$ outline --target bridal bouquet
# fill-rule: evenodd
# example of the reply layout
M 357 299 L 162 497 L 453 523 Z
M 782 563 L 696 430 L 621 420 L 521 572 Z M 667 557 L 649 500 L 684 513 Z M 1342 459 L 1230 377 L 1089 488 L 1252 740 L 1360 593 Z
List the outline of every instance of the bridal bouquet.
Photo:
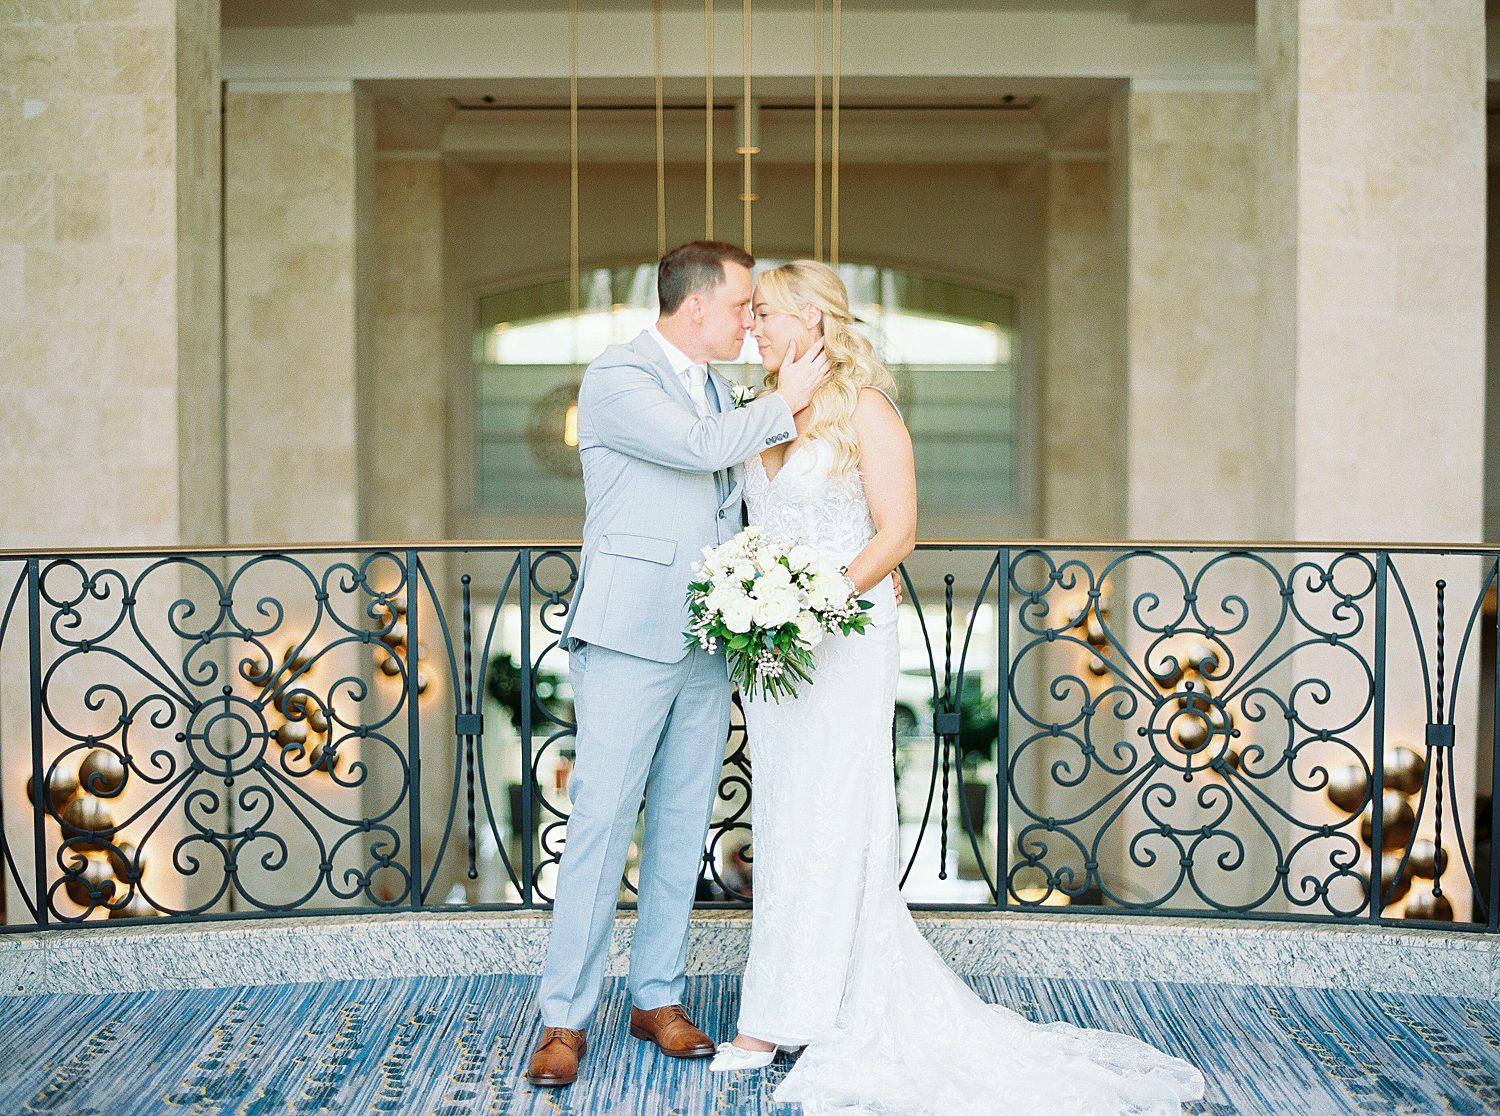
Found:
M 732 679 L 748 698 L 761 692 L 773 700 L 795 696 L 797 683 L 810 679 L 814 663 L 812 651 L 827 633 L 856 634 L 868 627 L 870 602 L 856 598 L 852 584 L 837 565 L 814 548 L 763 534 L 758 527 L 748 527 L 718 547 L 704 547 L 704 560 L 693 564 L 697 579 L 689 585 L 688 601 L 691 618 L 686 636 L 689 643 L 713 654 L 723 645 Z

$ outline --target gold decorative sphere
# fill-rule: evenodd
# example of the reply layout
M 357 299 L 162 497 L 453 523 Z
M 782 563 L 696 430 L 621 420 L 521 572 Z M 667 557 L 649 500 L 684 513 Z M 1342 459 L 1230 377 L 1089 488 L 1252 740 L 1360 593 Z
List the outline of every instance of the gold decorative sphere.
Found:
M 126 902 L 110 910 L 108 917 L 112 919 L 120 919 L 150 917 L 156 916 L 161 913 L 137 890 L 129 898 Z
M 74 858 L 72 867 L 76 870 L 81 868 L 78 874 L 65 876 L 64 887 L 70 899 L 79 906 L 85 908 L 106 903 L 113 898 L 116 888 L 115 876 L 108 861 L 102 857 L 91 856 Z
M 404 620 L 398 620 L 392 624 L 389 630 L 380 634 L 378 638 L 387 645 L 394 648 L 404 646 L 407 638 L 408 629 Z
M 1452 921 L 1454 916 L 1452 904 L 1446 895 L 1437 895 L 1430 891 L 1424 890 L 1413 893 L 1407 902 L 1404 913 L 1405 918 L 1432 921 Z
M 89 795 L 83 795 L 70 801 L 62 813 L 64 839 L 76 839 L 70 847 L 78 851 L 91 850 L 106 851 L 106 845 L 95 839 L 81 839 L 84 834 L 106 839 L 113 833 L 115 828 L 112 814 L 108 806 L 101 800 Z
M 1091 609 L 1087 616 L 1084 627 L 1085 640 L 1092 646 L 1097 647 L 1107 646 L 1109 642 L 1107 633 L 1096 610 Z
M 80 767 L 79 782 L 84 792 L 106 797 L 115 796 L 124 786 L 128 776 L 126 765 L 116 753 L 107 748 L 95 748 L 88 753 Z
M 328 732 L 329 720 L 317 697 L 310 693 L 302 691 L 291 695 L 285 702 L 286 712 L 299 714 L 299 719 L 315 733 L 321 734 Z
M 303 647 L 299 652 L 297 644 L 291 644 L 286 649 L 283 661 L 288 665 L 293 673 L 301 672 L 311 661 L 314 656 L 314 650 L 309 647 Z
M 1086 668 L 1090 673 L 1096 677 L 1105 677 L 1109 672 L 1109 667 L 1105 659 L 1098 655 L 1089 655 L 1086 664 Z
M 278 743 L 284 747 L 294 745 L 305 745 L 309 735 L 309 724 L 305 721 L 287 721 L 276 730 L 275 736 Z
M 326 742 L 318 742 L 313 745 L 308 754 L 308 761 L 310 768 L 320 770 L 331 770 L 336 769 L 339 757 L 336 751 L 332 750 Z
M 1148 665 L 1149 672 L 1156 683 L 1165 688 L 1174 687 L 1180 682 L 1184 674 L 1183 666 L 1179 656 L 1173 656 L 1163 651 L 1155 665 Z
M 1195 715 L 1187 715 L 1178 718 L 1173 725 L 1173 736 L 1177 744 L 1185 751 L 1195 752 L 1203 748 L 1209 738 L 1209 724 L 1202 717 Z
M 57 765 L 47 780 L 48 800 L 54 810 L 60 813 L 79 791 L 77 769 L 70 763 L 64 762 Z M 34 793 L 34 785 L 32 777 L 28 776 L 25 786 L 27 802 L 33 801 Z
M 1397 745 L 1386 758 L 1383 779 L 1386 788 L 1408 795 L 1418 794 L 1424 785 L 1426 773 L 1426 759 L 1424 755 L 1405 745 Z
M 146 856 L 131 842 L 121 840 L 106 850 L 106 857 L 115 876 L 121 880 L 127 880 L 133 871 L 137 876 L 144 870 L 147 861 Z
M 399 676 L 401 672 L 400 660 L 393 654 L 384 657 L 380 662 L 379 666 L 382 673 L 389 677 L 394 677 Z
M 1446 848 L 1440 849 L 1431 839 L 1420 838 L 1413 843 L 1409 863 L 1414 875 L 1424 879 L 1433 880 L 1439 877 L 1445 872 L 1448 865 L 1448 853 Z
M 1402 851 L 1384 853 L 1381 858 L 1382 899 L 1386 906 L 1400 901 L 1409 891 L 1412 883 L 1413 875 L 1410 863 L 1398 874 L 1402 857 Z
M 1388 789 L 1382 792 L 1382 846 L 1385 850 L 1403 849 L 1411 836 L 1415 821 L 1415 814 L 1407 796 L 1396 790 Z M 1367 807 L 1361 816 L 1361 839 L 1370 846 L 1373 835 L 1372 811 Z
M 1185 655 L 1186 661 L 1193 670 L 1201 674 L 1207 674 L 1219 669 L 1220 659 L 1218 650 L 1211 645 L 1206 644 L 1196 644 L 1189 648 Z
M 1363 767 L 1356 763 L 1331 770 L 1325 793 L 1331 803 L 1346 813 L 1352 813 L 1364 806 L 1369 784 L 1368 776 Z
M 419 695 L 425 694 L 429 685 L 429 680 L 425 671 L 418 669 L 416 677 L 416 687 Z
M 1194 690 L 1181 693 L 1176 700 L 1180 709 L 1191 709 L 1205 716 L 1209 714 L 1212 707 L 1210 699 L 1211 693 L 1207 686 L 1200 683 L 1194 683 Z

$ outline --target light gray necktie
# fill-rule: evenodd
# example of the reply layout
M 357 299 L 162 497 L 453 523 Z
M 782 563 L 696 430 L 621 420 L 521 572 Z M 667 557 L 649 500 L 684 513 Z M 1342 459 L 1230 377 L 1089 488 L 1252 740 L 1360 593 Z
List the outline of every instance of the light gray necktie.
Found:
M 706 366 L 694 364 L 687 370 L 691 385 L 689 392 L 700 417 L 710 417 L 718 414 L 718 408 L 714 405 L 712 390 L 708 383 L 708 370 Z M 714 473 L 716 492 L 721 504 L 727 497 L 729 486 L 729 478 L 726 470 L 719 470 Z
M 687 369 L 690 386 L 689 394 L 700 417 L 708 417 L 717 412 L 710 401 L 707 384 L 708 374 L 706 366 L 694 364 Z

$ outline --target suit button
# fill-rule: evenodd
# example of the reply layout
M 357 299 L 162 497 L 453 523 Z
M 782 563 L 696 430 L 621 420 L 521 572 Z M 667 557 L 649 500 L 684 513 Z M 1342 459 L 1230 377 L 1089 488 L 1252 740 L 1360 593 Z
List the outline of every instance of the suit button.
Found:
M 718 518 L 722 520 L 725 518 L 725 511 L 721 509 L 718 513 Z

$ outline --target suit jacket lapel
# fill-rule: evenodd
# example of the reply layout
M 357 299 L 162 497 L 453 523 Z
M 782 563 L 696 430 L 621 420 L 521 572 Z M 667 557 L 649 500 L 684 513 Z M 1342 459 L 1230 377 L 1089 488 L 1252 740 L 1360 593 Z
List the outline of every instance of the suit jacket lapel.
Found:
M 697 409 L 694 405 L 682 380 L 672 368 L 666 355 L 648 331 L 642 331 L 635 340 L 634 345 L 636 351 L 644 360 L 647 366 L 657 377 L 666 391 L 696 413 Z

